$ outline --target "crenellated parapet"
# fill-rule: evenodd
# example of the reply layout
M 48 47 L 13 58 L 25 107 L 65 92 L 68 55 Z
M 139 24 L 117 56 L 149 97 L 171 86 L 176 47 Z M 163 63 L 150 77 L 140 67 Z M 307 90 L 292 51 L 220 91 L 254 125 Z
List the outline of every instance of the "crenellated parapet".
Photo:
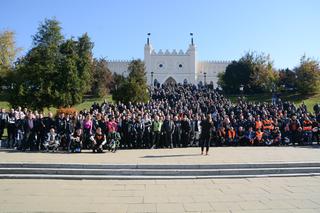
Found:
M 112 60 L 107 60 L 108 63 L 130 63 L 131 61 L 132 60 L 128 60 L 122 59 L 124 60 L 119 59 L 121 60 L 117 59 L 110 59 Z
M 203 61 L 198 61 L 198 63 L 201 63 L 206 64 L 204 63 L 209 64 L 229 64 L 233 61 L 227 60 L 207 60 Z
M 180 49 L 179 51 L 175 49 L 171 50 L 166 49 L 166 50 L 159 49 L 158 51 L 157 51 L 153 49 L 151 52 L 151 56 L 187 56 L 189 55 L 188 52 L 184 52 L 184 51 Z

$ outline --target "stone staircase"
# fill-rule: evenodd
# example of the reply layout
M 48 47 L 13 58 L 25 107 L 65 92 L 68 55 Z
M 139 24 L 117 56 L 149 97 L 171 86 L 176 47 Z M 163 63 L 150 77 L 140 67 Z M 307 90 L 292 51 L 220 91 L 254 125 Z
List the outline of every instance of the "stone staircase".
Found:
M 153 164 L 57 164 L 25 163 L 0 163 L 0 178 L 5 179 L 97 179 L 95 180 L 104 179 L 197 179 L 220 178 L 238 178 L 261 177 L 268 177 L 305 176 L 320 175 L 320 162 L 291 162 L 286 163 L 252 163 L 230 164 L 170 164 L 155 165 Z

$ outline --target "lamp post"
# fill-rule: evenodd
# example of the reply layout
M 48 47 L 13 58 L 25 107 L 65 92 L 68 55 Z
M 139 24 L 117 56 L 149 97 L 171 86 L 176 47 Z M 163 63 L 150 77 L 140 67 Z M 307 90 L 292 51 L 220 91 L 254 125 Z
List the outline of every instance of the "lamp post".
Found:
M 191 39 L 191 45 L 193 46 L 194 45 L 193 38 L 193 33 L 192 32 L 190 33 Z
M 273 105 L 276 104 L 277 100 L 276 93 L 275 95 L 276 90 L 276 86 L 273 82 L 272 85 L 272 86 L 270 90 L 271 91 L 272 99 L 272 103 Z
M 204 84 L 206 87 L 207 82 L 206 84 L 206 74 L 208 73 L 204 72 Z
M 153 80 L 153 76 L 154 72 L 152 70 L 151 75 L 151 88 L 152 90 L 154 85 L 152 84 L 154 83 Z
M 242 83 L 239 88 L 241 96 L 242 97 L 243 96 L 244 86 Z

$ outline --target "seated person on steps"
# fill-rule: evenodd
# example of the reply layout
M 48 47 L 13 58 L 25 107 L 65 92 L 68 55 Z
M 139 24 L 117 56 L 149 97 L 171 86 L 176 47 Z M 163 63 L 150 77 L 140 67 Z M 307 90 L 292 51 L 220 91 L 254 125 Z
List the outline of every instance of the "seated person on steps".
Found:
M 51 128 L 48 134 L 47 133 L 47 138 L 44 143 L 43 145 L 46 151 L 48 152 L 50 148 L 51 149 L 53 150 L 51 151 L 57 151 L 58 148 L 60 144 L 59 139 L 59 135 L 56 133 L 54 128 Z
M 92 143 L 92 148 L 93 152 L 94 152 L 98 151 L 96 152 L 102 153 L 103 151 L 103 147 L 106 143 L 106 137 L 102 132 L 101 128 L 99 126 L 96 130 L 96 133 L 90 137 L 90 139 Z

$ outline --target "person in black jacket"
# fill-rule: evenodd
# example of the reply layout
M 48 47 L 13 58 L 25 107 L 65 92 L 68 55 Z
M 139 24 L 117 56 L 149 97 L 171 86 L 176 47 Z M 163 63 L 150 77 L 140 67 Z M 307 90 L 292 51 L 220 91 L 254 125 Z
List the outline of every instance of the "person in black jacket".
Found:
M 208 155 L 210 143 L 210 136 L 213 126 L 214 126 L 211 117 L 210 113 L 205 120 L 201 121 L 201 155 L 205 154 L 204 153 L 204 147 L 206 147 L 206 155 Z
M 65 122 L 64 124 L 64 120 L 65 114 L 64 113 L 60 113 L 58 117 L 57 117 L 55 121 L 55 125 L 56 133 L 60 135 L 61 135 L 65 132 L 63 132 L 65 127 L 64 126 Z
M 35 147 L 34 142 L 35 144 L 35 134 L 36 126 L 35 121 L 31 112 L 29 112 L 28 115 L 24 121 L 23 120 L 24 138 L 22 144 L 22 151 L 26 151 L 28 149 L 33 150 Z
M 120 143 L 122 147 L 127 148 L 129 147 L 129 127 L 128 118 L 125 114 L 122 118 L 121 123 L 120 133 L 121 137 L 121 141 Z
M 63 126 L 64 128 L 63 132 L 64 138 L 66 142 L 66 146 L 64 148 L 69 150 L 71 148 L 69 147 L 71 143 L 71 136 L 74 131 L 74 123 L 72 117 L 71 119 L 71 115 L 67 114 L 63 121 L 64 122 Z
M 5 109 L 0 109 L 0 140 L 2 140 L 2 135 L 3 137 L 4 130 L 6 127 L 8 120 L 8 112 L 7 114 Z
M 46 130 L 45 121 L 42 113 L 40 113 L 38 118 L 35 120 L 36 128 L 36 133 L 37 137 L 36 144 L 36 149 L 44 149 L 43 144 L 46 138 L 47 134 Z
M 165 119 L 162 125 L 162 131 L 164 135 L 165 140 L 165 144 L 166 148 L 173 148 L 173 142 L 172 138 L 174 131 L 174 122 L 170 119 L 170 115 L 166 115 Z
M 71 135 L 70 142 L 71 140 L 69 147 L 69 152 L 81 152 L 83 139 L 82 129 L 78 129 Z
M 177 115 L 176 117 L 175 115 L 174 120 L 174 125 L 173 140 L 173 146 L 176 147 L 181 146 L 181 123 Z
M 133 130 L 132 128 L 133 134 L 133 148 L 142 148 L 142 144 L 144 132 L 145 126 L 144 128 L 144 124 L 141 119 L 141 118 L 140 114 L 136 119 L 133 125 Z
M 8 123 L 7 127 L 8 133 L 8 148 L 12 148 L 15 143 L 16 127 L 16 117 L 14 109 L 11 109 L 10 113 L 8 115 Z
M 189 142 L 190 138 L 190 132 L 191 128 L 189 120 L 187 116 L 188 115 L 184 115 L 184 117 L 182 121 L 181 122 L 181 132 L 182 130 L 181 138 L 181 142 L 183 147 L 187 147 L 188 146 L 190 141 Z
M 55 128 L 55 121 L 54 121 L 52 112 L 48 112 L 48 116 L 46 117 L 44 117 L 44 122 L 43 120 L 45 127 L 45 136 L 43 137 L 46 137 L 46 134 L 49 133 L 49 132 L 51 128 Z
M 151 120 L 147 114 L 145 114 L 144 117 L 143 121 L 145 130 L 144 128 L 143 143 L 143 147 L 146 148 L 151 148 L 152 144 L 151 137 L 151 128 L 152 124 Z

